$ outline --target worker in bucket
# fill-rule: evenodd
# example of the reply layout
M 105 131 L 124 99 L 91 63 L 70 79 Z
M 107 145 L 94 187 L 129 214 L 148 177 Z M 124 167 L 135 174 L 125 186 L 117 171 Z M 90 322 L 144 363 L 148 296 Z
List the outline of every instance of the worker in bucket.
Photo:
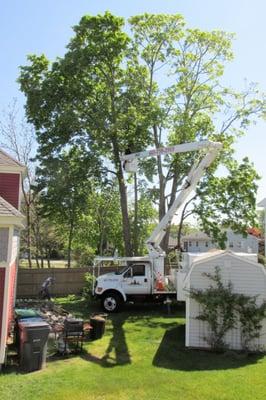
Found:
M 50 291 L 50 287 L 55 280 L 53 277 L 48 277 L 42 284 L 40 292 L 40 296 L 42 299 L 46 299 L 50 300 L 51 298 Z

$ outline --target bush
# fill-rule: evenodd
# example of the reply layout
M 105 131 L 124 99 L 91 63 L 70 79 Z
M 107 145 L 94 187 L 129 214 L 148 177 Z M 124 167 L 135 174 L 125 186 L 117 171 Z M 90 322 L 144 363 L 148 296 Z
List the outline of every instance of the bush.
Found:
M 85 280 L 86 282 L 84 288 L 83 286 L 82 295 L 86 300 L 91 300 L 92 296 L 92 294 L 93 286 L 95 282 L 95 278 L 91 273 L 87 272 L 86 274 L 85 272 Z
M 256 350 L 252 344 L 252 339 L 259 338 L 262 327 L 262 322 L 265 317 L 266 311 L 266 303 L 263 301 L 261 305 L 257 305 L 257 296 L 248 296 L 244 294 L 233 293 L 233 286 L 230 281 L 226 286 L 222 281 L 219 267 L 217 266 L 214 274 L 203 273 L 203 275 L 210 279 L 215 284 L 205 290 L 193 289 L 190 290 L 190 296 L 201 305 L 202 310 L 197 319 L 204 321 L 209 324 L 210 332 L 210 336 L 203 339 L 215 350 L 222 350 L 226 348 L 226 344 L 224 341 L 225 335 L 229 330 L 237 327 L 239 322 L 240 328 L 241 342 L 242 350 Z

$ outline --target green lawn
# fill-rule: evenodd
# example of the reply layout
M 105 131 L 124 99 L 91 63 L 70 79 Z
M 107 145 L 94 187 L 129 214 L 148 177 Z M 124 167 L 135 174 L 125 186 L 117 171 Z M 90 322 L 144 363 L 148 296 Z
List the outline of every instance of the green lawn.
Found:
M 266 358 L 259 356 L 242 356 L 231 353 L 220 354 L 184 349 L 184 311 L 181 307 L 173 310 L 169 317 L 164 306 L 128 306 L 122 313 L 109 317 L 105 336 L 100 340 L 86 343 L 83 354 L 66 358 L 51 358 L 46 369 L 29 374 L 19 374 L 11 369 L 0 376 L 0 399 L 33 400 L 86 400 L 103 400 L 107 399 L 126 400 L 170 400 L 207 399 L 211 400 L 266 399 Z M 93 306 L 87 307 L 80 301 L 61 299 L 62 306 L 87 319 L 93 310 Z

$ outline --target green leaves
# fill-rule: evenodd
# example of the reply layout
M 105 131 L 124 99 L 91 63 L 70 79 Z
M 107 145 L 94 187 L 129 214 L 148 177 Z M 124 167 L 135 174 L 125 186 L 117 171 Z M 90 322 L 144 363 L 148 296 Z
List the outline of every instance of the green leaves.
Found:
M 256 200 L 257 186 L 256 181 L 260 178 L 248 158 L 244 158 L 240 164 L 233 160 L 227 163 L 228 173 L 228 177 L 220 177 L 209 175 L 201 184 L 197 191 L 200 201 L 195 207 L 195 212 L 199 217 L 204 231 L 209 234 L 220 244 L 221 248 L 224 248 L 226 237 L 221 230 L 222 227 L 230 227 L 233 231 L 245 234 L 248 227 L 252 227 L 256 225 Z
M 265 114 L 265 99 L 253 84 L 241 93 L 222 87 L 220 80 L 227 62 L 232 61 L 232 45 L 233 35 L 218 30 L 209 32 L 187 28 L 182 15 L 148 14 L 137 15 L 129 19 L 129 35 L 125 31 L 123 19 L 108 12 L 100 16 L 85 15 L 73 29 L 75 34 L 67 46 L 67 54 L 51 63 L 43 56 L 29 55 L 29 65 L 22 66 L 19 81 L 21 88 L 27 99 L 26 106 L 27 119 L 35 126 L 39 145 L 38 156 L 41 166 L 51 157 L 56 159 L 64 149 L 81 146 L 95 154 L 100 163 L 104 162 L 114 172 L 119 185 L 124 241 L 128 253 L 130 253 L 130 221 L 127 203 L 126 186 L 119 155 L 129 148 L 133 152 L 142 150 L 150 146 L 160 147 L 165 143 L 173 144 L 206 139 L 222 141 L 224 151 L 221 158 L 226 163 L 232 159 L 234 141 L 238 135 L 243 134 L 252 121 Z M 167 157 L 163 163 L 159 156 L 155 163 L 143 163 L 142 173 L 151 181 L 159 175 L 159 200 L 160 218 L 165 214 L 166 198 L 171 203 L 182 180 L 193 163 L 195 154 Z M 212 212 L 202 207 L 213 232 L 218 229 L 218 225 L 209 219 Z M 247 189 L 243 195 L 246 205 L 255 197 L 246 195 L 251 184 L 247 182 Z M 232 195 L 237 193 L 234 187 L 242 188 L 237 180 L 228 189 Z M 251 221 L 253 217 L 246 212 L 241 223 L 241 230 L 246 220 Z M 228 212 L 230 207 L 223 207 L 220 200 L 221 214 Z M 202 216 L 203 212 L 198 208 L 197 213 Z M 233 208 L 240 199 L 235 202 L 230 204 Z M 232 220 L 232 214 L 228 214 L 228 220 Z M 210 183 L 214 188 L 215 180 Z M 239 179 L 248 179 L 247 175 Z
M 230 281 L 226 284 L 222 279 L 220 267 L 216 266 L 213 274 L 204 272 L 203 276 L 211 280 L 212 284 L 208 288 L 204 290 L 192 288 L 190 291 L 190 297 L 200 304 L 201 310 L 197 319 L 207 322 L 210 329 L 210 335 L 205 339 L 210 346 L 217 350 L 225 349 L 227 345 L 225 342 L 225 336 L 228 331 L 235 328 L 239 328 L 241 335 L 241 344 L 243 350 L 257 350 L 251 342 L 255 338 L 259 338 L 262 327 L 262 322 L 265 317 L 266 311 L 266 303 L 257 304 L 257 296 L 248 296 L 244 294 L 234 292 L 232 283 Z

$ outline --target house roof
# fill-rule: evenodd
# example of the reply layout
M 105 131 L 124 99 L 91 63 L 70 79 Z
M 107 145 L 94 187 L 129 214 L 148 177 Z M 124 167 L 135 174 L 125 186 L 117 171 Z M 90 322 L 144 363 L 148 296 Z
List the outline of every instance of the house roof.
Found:
M 0 196 L 0 217 L 13 217 L 24 218 L 23 214 L 14 207 L 4 199 Z
M 204 240 L 206 241 L 211 240 L 209 236 L 203 232 L 195 232 L 190 234 L 189 234 L 182 237 L 183 242 L 185 240 Z
M 2 169 L 8 167 L 8 169 L 9 169 L 20 171 L 24 171 L 26 167 L 14 158 L 5 152 L 4 150 L 0 149 L 0 169 Z

